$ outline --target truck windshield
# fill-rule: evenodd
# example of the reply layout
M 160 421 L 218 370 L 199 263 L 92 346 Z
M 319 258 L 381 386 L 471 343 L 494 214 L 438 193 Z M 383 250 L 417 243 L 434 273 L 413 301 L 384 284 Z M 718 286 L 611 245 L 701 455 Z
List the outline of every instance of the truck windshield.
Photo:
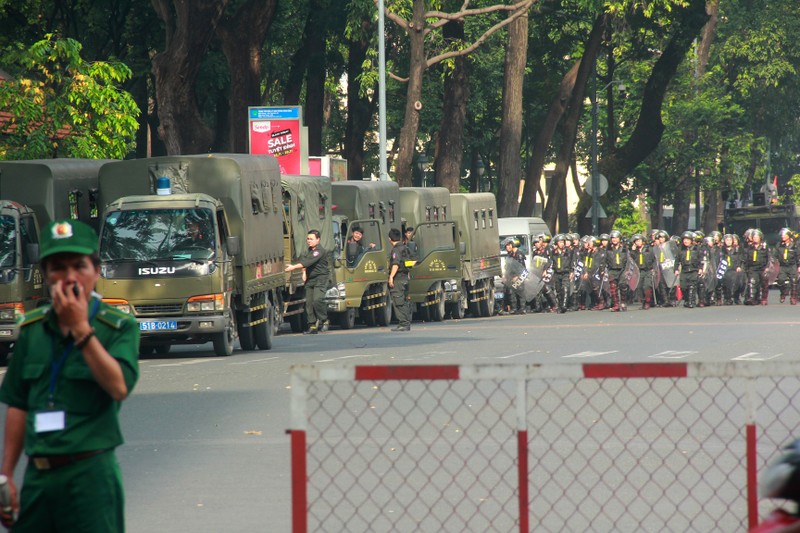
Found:
M 4 215 L 0 217 L 0 268 L 14 267 L 16 259 L 16 247 L 17 235 L 15 219 L 12 216 Z
M 215 233 L 214 216 L 210 209 L 196 209 L 151 209 L 118 211 L 110 213 L 105 219 L 100 239 L 100 256 L 103 261 L 125 260 L 138 261 L 171 260 L 209 260 L 215 256 Z

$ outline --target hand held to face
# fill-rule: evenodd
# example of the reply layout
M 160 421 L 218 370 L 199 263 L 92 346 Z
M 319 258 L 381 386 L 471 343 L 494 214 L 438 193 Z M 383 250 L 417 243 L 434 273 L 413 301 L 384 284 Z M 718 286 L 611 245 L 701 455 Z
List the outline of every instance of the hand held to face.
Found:
M 88 296 L 79 282 L 66 282 L 60 279 L 51 288 L 51 295 L 53 302 L 53 308 L 58 318 L 60 324 L 74 332 L 84 322 L 88 323 Z

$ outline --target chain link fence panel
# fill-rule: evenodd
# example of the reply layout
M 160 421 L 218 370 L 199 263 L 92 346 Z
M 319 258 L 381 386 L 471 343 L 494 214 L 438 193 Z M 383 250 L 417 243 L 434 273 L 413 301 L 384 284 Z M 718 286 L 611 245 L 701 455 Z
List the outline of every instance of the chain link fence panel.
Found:
M 294 367 L 292 376 L 293 508 L 294 531 L 368 532 L 453 531 L 631 532 L 650 531 L 745 531 L 774 507 L 774 502 L 757 502 L 756 475 L 792 439 L 800 421 L 800 407 L 793 402 L 800 383 L 800 368 L 794 365 L 678 364 L 600 365 L 411 367 Z

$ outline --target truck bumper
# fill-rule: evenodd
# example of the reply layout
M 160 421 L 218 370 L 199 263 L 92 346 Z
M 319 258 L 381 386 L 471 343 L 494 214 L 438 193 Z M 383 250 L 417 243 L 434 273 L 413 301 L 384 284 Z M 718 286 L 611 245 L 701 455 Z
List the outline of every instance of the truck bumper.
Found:
M 207 342 L 211 336 L 225 330 L 226 320 L 223 315 L 207 315 L 205 316 L 156 317 L 137 318 L 140 330 L 142 341 L 184 343 Z
M 326 299 L 327 310 L 330 312 L 344 312 L 348 309 L 345 299 Z
M 14 323 L 0 323 L 0 343 L 4 344 L 16 342 L 19 334 L 19 326 Z

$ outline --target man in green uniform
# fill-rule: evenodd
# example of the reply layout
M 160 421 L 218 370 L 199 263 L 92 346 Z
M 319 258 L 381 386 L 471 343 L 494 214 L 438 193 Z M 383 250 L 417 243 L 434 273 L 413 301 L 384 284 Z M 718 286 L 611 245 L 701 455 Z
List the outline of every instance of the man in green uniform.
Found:
M 124 532 L 124 496 L 121 476 L 114 449 L 123 442 L 118 417 L 121 402 L 130 394 L 138 379 L 139 329 L 134 318 L 103 303 L 93 290 L 99 277 L 98 236 L 91 227 L 75 220 L 51 223 L 43 232 L 40 246 L 41 262 L 53 303 L 25 315 L 7 373 L 0 389 L 0 400 L 7 405 L 1 473 L 8 477 L 13 512 L 0 514 L 2 525 L 11 526 L 17 513 L 19 517 L 13 527 L 14 533 L 71 531 L 92 532 Z M 29 458 L 19 499 L 13 474 L 23 449 Z
M 410 331 L 412 314 L 411 303 L 409 299 L 409 268 L 406 261 L 412 261 L 411 255 L 406 245 L 402 243 L 402 233 L 396 228 L 390 230 L 388 235 L 392 248 L 390 254 L 390 271 L 388 281 L 394 309 L 399 325 L 391 331 Z
M 306 333 L 315 334 L 321 331 L 327 331 L 328 326 L 327 307 L 325 296 L 330 280 L 330 269 L 327 252 L 320 244 L 321 236 L 318 230 L 313 229 L 308 232 L 307 237 L 308 249 L 298 258 L 298 262 L 285 267 L 286 272 L 303 268 L 303 276 L 305 285 L 306 310 L 309 327 Z

